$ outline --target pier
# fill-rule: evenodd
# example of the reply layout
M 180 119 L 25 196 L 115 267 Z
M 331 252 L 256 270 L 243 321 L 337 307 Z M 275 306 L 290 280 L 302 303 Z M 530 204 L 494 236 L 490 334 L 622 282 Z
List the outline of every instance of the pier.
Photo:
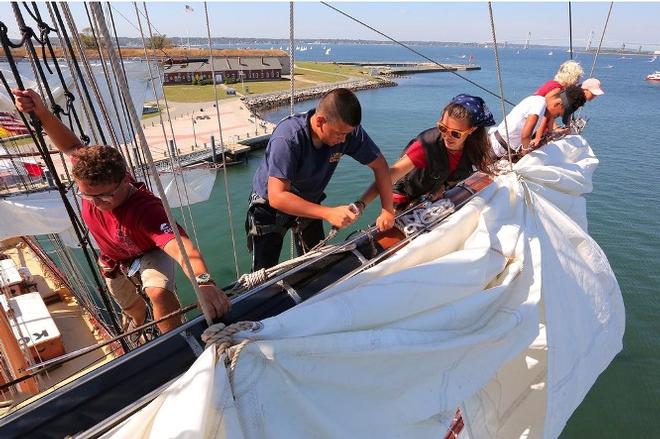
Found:
M 297 102 L 319 98 L 325 93 L 330 90 L 341 87 L 356 91 L 397 86 L 396 82 L 389 79 L 375 77 L 372 79 L 359 79 L 342 82 L 332 83 L 324 85 L 296 90 L 294 93 L 294 101 Z M 246 97 L 241 98 L 246 107 L 255 112 L 277 108 L 290 102 L 291 96 L 289 91 L 278 92 Z
M 244 140 L 224 145 L 225 166 L 230 166 L 242 163 L 247 162 L 249 152 L 265 148 L 270 138 L 270 133 L 258 136 L 252 137 Z M 203 163 L 208 163 L 223 164 L 223 148 L 220 144 L 211 146 L 203 149 L 182 154 L 175 154 L 177 166 L 185 167 Z M 159 171 L 167 171 L 171 169 L 171 162 L 169 158 L 165 158 L 153 162 Z
M 337 64 L 344 65 L 352 65 L 370 69 L 370 73 L 373 75 L 394 76 L 406 74 L 441 72 L 470 71 L 481 70 L 480 66 L 472 63 L 464 64 L 440 63 L 440 65 L 433 63 L 401 62 L 380 62 L 366 61 L 364 62 L 337 62 Z

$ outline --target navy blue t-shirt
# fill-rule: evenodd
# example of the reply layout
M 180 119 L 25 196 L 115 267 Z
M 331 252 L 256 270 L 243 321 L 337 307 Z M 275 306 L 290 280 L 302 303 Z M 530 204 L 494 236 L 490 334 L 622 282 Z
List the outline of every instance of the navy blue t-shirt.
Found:
M 291 191 L 305 200 L 318 203 L 342 156 L 347 154 L 362 164 L 369 164 L 379 156 L 380 150 L 360 125 L 347 135 L 344 142 L 334 146 L 323 145 L 315 147 L 312 140 L 310 120 L 315 110 L 290 116 L 282 120 L 275 129 L 268 143 L 264 157 L 253 179 L 253 192 L 268 200 L 267 187 L 268 177 L 274 177 L 288 180 L 291 185 Z

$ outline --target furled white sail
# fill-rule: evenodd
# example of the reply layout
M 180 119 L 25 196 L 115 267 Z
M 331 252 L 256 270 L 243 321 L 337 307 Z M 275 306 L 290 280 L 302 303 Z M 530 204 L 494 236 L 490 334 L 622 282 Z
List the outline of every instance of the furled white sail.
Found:
M 465 422 L 461 438 L 557 437 L 600 373 L 623 347 L 624 311 L 620 288 L 603 252 L 587 233 L 583 194 L 591 190 L 591 177 L 597 162 L 589 145 L 580 136 L 570 136 L 531 154 L 515 165 L 516 172 L 500 176 L 488 188 L 437 228 L 416 239 L 385 262 L 276 317 L 265 319 L 258 331 L 238 333 L 234 340 L 250 340 L 241 350 L 232 374 L 223 356 L 217 361 L 215 347 L 206 350 L 191 369 L 146 407 L 108 435 L 119 438 L 211 437 L 224 438 L 304 438 L 373 437 L 436 438 L 444 435 L 458 407 Z

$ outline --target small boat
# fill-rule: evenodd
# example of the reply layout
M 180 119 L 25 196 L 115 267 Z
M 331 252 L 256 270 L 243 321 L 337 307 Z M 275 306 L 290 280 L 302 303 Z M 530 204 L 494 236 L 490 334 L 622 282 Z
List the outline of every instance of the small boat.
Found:
M 609 65 L 602 67 L 608 69 L 613 68 L 613 65 Z
M 325 55 L 330 55 L 331 49 L 332 48 L 327 48 L 325 51 Z
M 548 56 L 550 56 L 554 55 L 553 51 L 550 51 L 548 54 Z
M 648 81 L 655 82 L 660 82 L 660 71 L 655 71 L 655 72 L 646 76 L 646 80 Z
M 652 56 L 650 60 L 647 62 L 650 62 L 651 63 L 656 61 L 657 60 L 657 56 L 653 55 L 655 56 Z

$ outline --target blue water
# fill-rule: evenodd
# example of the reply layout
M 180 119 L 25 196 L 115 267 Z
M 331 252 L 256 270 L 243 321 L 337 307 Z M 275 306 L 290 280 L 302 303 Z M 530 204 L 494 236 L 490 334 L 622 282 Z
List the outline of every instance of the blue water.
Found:
M 590 120 L 584 134 L 601 161 L 594 178 L 594 191 L 587 196 L 590 233 L 606 252 L 622 289 L 627 313 L 627 326 L 623 350 L 598 380 L 567 426 L 562 437 L 660 437 L 660 427 L 657 418 L 660 413 L 660 338 L 656 316 L 660 315 L 660 300 L 656 295 L 660 281 L 657 266 L 660 259 L 660 220 L 657 170 L 660 166 L 660 85 L 643 81 L 646 75 L 660 68 L 660 62 L 648 63 L 650 56 L 621 59 L 617 56 L 600 55 L 594 75 L 602 81 L 606 94 L 587 104 L 584 113 Z M 481 95 L 486 99 L 498 121 L 502 118 L 499 100 L 449 73 L 430 73 L 412 76 L 398 81 L 398 87 L 359 92 L 364 114 L 363 125 L 391 162 L 395 159 L 408 139 L 434 123 L 441 109 L 452 96 L 463 92 Z M 215 276 L 224 283 L 235 277 L 226 209 L 224 182 L 220 175 L 210 201 L 193 207 L 196 229 L 204 235 L 199 244 Z M 506 99 L 517 102 L 535 90 L 537 86 L 551 78 L 561 62 L 569 57 L 563 50 L 555 48 L 551 57 L 548 49 L 501 50 L 502 74 Z M 244 272 L 250 268 L 242 224 L 252 177 L 262 153 L 254 153 L 246 166 L 235 167 L 228 170 L 235 234 L 238 243 L 240 268 Z M 332 45 L 331 55 L 326 57 L 318 44 L 313 50 L 295 54 L 302 59 L 325 61 L 330 60 L 417 61 L 418 57 L 402 48 L 390 45 Z M 498 90 L 493 52 L 489 49 L 470 49 L 418 46 L 416 48 L 439 62 L 464 62 L 462 55 L 474 55 L 482 71 L 462 73 L 467 77 L 493 91 Z M 373 174 L 367 169 L 346 158 L 340 165 L 327 191 L 329 203 L 349 203 L 370 183 Z M 593 57 L 579 54 L 577 58 L 588 74 Z M 287 108 L 264 115 L 274 122 L 289 112 Z M 302 111 L 314 107 L 315 101 L 297 104 L 296 110 Z M 373 205 L 364 217 L 374 220 L 376 210 Z M 178 285 L 186 285 L 182 278 Z

